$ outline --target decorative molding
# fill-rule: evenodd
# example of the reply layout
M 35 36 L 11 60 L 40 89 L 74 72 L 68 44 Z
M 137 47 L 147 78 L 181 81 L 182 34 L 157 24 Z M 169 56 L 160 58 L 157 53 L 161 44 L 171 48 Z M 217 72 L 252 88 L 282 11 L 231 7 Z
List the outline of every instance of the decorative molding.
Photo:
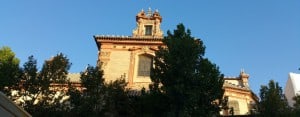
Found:
M 101 51 L 100 56 L 102 58 L 109 58 L 111 53 L 112 52 L 104 52 L 106 51 L 102 52 Z
M 132 34 L 134 38 L 135 37 L 163 37 L 163 32 L 160 28 L 160 23 L 162 22 L 162 18 L 157 10 L 153 12 L 152 11 L 150 7 L 146 14 L 143 10 L 137 14 L 136 19 L 136 29 L 134 29 Z M 151 35 L 145 35 L 146 30 L 145 27 L 147 26 L 151 26 Z

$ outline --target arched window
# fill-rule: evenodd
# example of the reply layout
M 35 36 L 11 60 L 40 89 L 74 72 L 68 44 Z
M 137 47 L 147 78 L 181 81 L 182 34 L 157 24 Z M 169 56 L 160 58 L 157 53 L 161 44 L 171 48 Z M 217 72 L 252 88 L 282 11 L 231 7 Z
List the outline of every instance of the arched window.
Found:
M 145 76 L 143 77 L 147 76 L 150 76 L 150 71 L 153 64 L 153 57 L 149 55 L 143 54 L 141 55 L 139 55 L 138 68 L 138 74 L 136 75 L 141 76 Z
M 239 115 L 240 113 L 239 105 L 238 101 L 234 100 L 230 101 L 229 102 L 229 108 L 233 108 L 234 115 Z

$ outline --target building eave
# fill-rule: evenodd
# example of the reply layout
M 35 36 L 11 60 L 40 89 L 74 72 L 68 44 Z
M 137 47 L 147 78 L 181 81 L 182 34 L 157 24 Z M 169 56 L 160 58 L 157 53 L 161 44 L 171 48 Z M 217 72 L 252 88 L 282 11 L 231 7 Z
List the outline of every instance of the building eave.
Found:
M 162 43 L 163 38 L 153 37 L 139 37 L 123 36 L 110 36 L 96 35 L 95 34 L 94 39 L 97 45 L 98 49 L 102 48 L 101 47 L 101 44 L 106 43 L 120 44 L 133 45 L 137 44 L 146 45 L 163 45 L 163 41 Z

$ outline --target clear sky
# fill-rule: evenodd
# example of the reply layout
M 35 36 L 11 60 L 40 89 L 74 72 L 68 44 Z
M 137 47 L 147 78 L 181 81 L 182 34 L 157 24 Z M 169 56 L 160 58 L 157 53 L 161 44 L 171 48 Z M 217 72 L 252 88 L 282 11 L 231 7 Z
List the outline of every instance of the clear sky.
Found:
M 158 9 L 163 18 L 162 27 L 164 32 L 175 29 L 178 23 L 182 23 L 191 30 L 194 37 L 201 38 L 206 46 L 206 57 L 218 65 L 225 76 L 238 76 L 242 67 L 250 76 L 250 86 L 257 95 L 261 85 L 266 85 L 270 79 L 274 79 L 284 88 L 289 72 L 294 72 L 299 73 L 300 61 L 300 0 L 189 0 L 182 1 L 168 0 L 89 0 L 85 1 L 79 0 L 2 0 L 0 3 L 0 46 L 7 46 L 11 47 L 21 61 L 21 65 L 27 61 L 28 56 L 34 55 L 38 62 L 40 69 L 44 61 L 60 52 L 65 53 L 72 63 L 71 72 L 81 72 L 88 64 L 95 65 L 97 58 L 97 48 L 93 36 L 98 34 L 121 35 L 126 35 L 130 36 L 136 25 L 135 18 L 136 14 L 142 9 L 146 10 L 150 7 L 153 9 Z

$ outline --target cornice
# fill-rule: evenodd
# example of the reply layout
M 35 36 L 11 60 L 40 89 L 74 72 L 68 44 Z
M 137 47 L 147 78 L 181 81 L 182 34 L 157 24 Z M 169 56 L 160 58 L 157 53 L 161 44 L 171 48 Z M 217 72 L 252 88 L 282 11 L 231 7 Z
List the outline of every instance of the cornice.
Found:
M 104 36 L 106 35 L 96 35 L 95 34 L 94 39 L 107 40 L 118 40 L 122 41 L 125 40 L 140 41 L 162 41 L 163 37 L 155 37 L 151 36 L 147 37 L 148 36 L 140 37 L 124 36 L 120 36 L 108 35 Z
M 135 45 L 163 45 L 163 41 L 162 43 L 163 38 L 153 37 L 139 37 L 123 36 L 111 36 L 99 35 L 95 35 L 94 38 L 96 43 L 98 47 L 99 50 L 100 45 L 104 44 L 105 43 L 118 44 Z
M 256 102 L 260 101 L 259 100 L 259 99 L 255 93 L 254 93 L 250 90 L 245 90 L 239 89 L 232 87 L 223 87 L 225 91 L 226 92 L 230 93 L 229 92 L 235 93 L 242 94 L 249 96 Z

